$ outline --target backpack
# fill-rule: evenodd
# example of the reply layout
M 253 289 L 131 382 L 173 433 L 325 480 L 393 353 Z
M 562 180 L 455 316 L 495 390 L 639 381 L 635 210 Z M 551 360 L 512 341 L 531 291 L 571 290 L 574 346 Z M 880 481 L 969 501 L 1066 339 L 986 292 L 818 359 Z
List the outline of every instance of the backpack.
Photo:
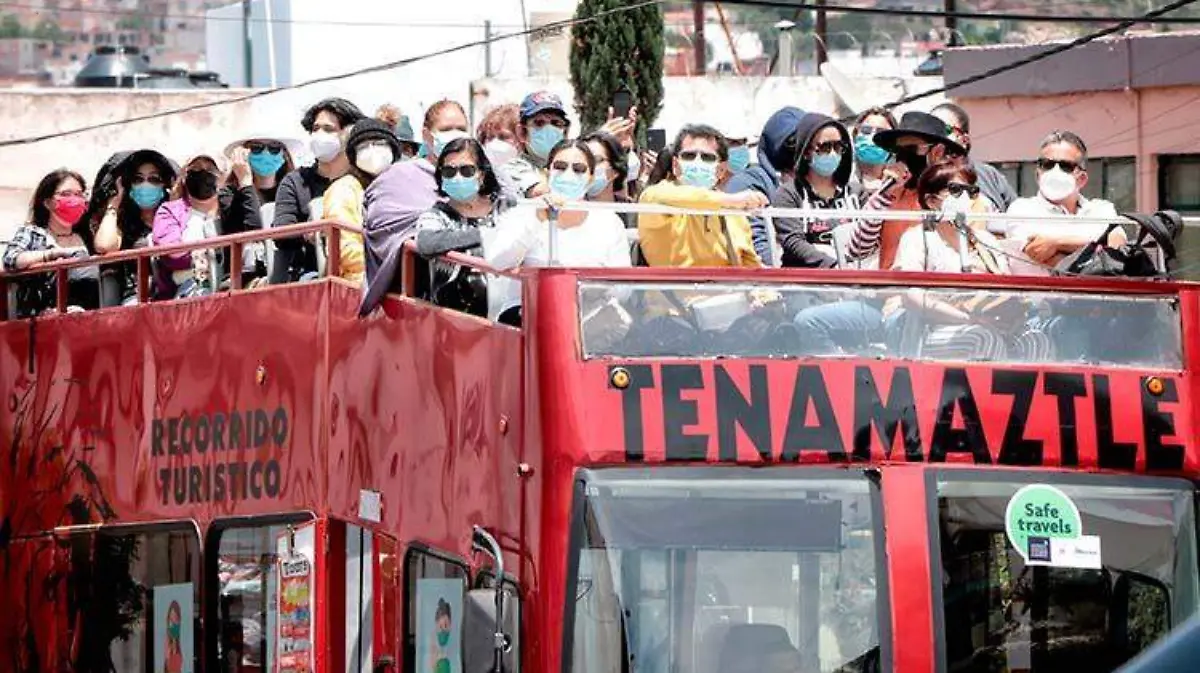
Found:
M 1115 248 L 1107 244 L 1108 236 L 1123 224 L 1119 223 L 1110 224 L 1101 236 L 1062 260 L 1054 270 L 1054 275 L 1073 276 L 1129 277 L 1147 278 L 1166 277 L 1166 268 L 1160 269 L 1150 250 L 1145 247 L 1148 239 L 1152 239 L 1162 253 L 1164 266 L 1176 258 L 1176 243 L 1183 228 L 1182 219 L 1176 211 L 1160 211 L 1151 216 L 1140 214 L 1121 214 L 1138 225 L 1138 233 L 1135 239 Z

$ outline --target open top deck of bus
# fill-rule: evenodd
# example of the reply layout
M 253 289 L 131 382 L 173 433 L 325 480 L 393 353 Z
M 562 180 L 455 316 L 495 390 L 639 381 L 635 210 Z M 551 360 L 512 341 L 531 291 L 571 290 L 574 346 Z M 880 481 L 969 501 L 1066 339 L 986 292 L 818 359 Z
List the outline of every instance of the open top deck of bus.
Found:
M 78 540 L 134 539 L 185 555 L 154 571 L 146 586 L 191 584 L 196 598 L 195 653 L 204 670 L 260 670 L 277 652 L 250 657 L 227 635 L 235 622 L 270 631 L 266 612 L 234 617 L 227 604 L 237 582 L 265 583 L 275 545 L 256 539 L 316 520 L 317 671 L 392 656 L 414 671 L 418 577 L 461 578 L 469 588 L 494 568 L 472 552 L 472 527 L 483 526 L 498 537 L 520 611 L 519 646 L 511 657 L 531 671 L 595 671 L 630 670 L 631 652 L 656 664 L 638 670 L 709 671 L 722 656 L 705 633 L 759 625 L 742 649 L 783 633 L 805 658 L 805 670 L 974 670 L 965 661 L 1005 649 L 957 626 L 970 623 L 993 636 L 1025 574 L 1010 566 L 995 528 L 1012 493 L 1027 483 L 1054 483 L 1075 501 L 1087 529 L 1104 538 L 1107 574 L 1034 574 L 1042 604 L 1021 594 L 1037 618 L 1021 627 L 1031 671 L 1048 670 L 1083 643 L 1116 639 L 1105 630 L 1131 589 L 1170 595 L 1150 618 L 1175 623 L 1198 609 L 1193 480 L 1200 474 L 1195 377 L 1200 368 L 1200 286 L 1183 283 L 838 272 L 555 268 L 523 271 L 524 327 L 517 329 L 396 295 L 366 319 L 356 317 L 360 289 L 337 278 L 0 324 L 0 435 L 7 439 L 0 467 L 0 556 L 5 557 L 4 594 L 17 597 L 0 616 L 0 646 L 22 670 L 64 668 L 79 655 L 89 607 L 57 599 L 103 572 Z M 856 350 L 819 354 L 787 336 L 798 310 L 841 302 L 885 304 L 917 290 L 930 298 L 968 293 L 996 307 L 1094 326 L 1086 343 L 1060 339 L 1039 357 L 960 362 L 923 351 L 919 319 L 894 338 L 864 339 Z M 637 341 L 629 328 L 681 300 L 713 307 L 713 323 L 672 340 Z M 745 340 L 731 316 L 755 301 L 774 313 L 771 340 Z M 1063 640 L 1044 622 L 1091 590 L 1105 595 L 1087 608 L 1107 616 L 1066 617 Z M 1145 646 L 1127 635 L 1089 670 L 1105 670 Z M 292 234 L 286 229 L 209 241 L 211 247 Z M 124 639 L 99 645 L 142 661 Z M 243 657 L 234 669 L 224 663 L 235 649 Z M 78 261 L 46 266 L 63 274 Z M 301 225 L 335 232 L 342 224 Z M 997 325 L 1020 335 L 1017 321 Z

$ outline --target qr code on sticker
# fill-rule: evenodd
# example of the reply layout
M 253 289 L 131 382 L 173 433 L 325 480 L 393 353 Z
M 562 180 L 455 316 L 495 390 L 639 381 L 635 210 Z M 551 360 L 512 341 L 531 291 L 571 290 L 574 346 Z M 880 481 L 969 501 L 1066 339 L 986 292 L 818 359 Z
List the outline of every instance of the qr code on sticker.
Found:
M 1051 557 L 1050 542 L 1049 538 L 1041 537 L 1030 537 L 1028 540 L 1028 557 L 1030 561 L 1051 562 Z

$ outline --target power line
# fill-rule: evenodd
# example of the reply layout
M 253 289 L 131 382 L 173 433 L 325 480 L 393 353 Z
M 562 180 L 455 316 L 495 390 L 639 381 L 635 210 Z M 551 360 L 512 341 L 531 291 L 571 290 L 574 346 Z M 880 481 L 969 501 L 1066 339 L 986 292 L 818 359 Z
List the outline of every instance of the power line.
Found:
M 907 96 L 884 106 L 890 109 L 941 94 L 1006 73 L 1096 41 L 1102 38 L 1125 30 L 1141 21 L 1135 18 L 1088 34 L 1010 63 L 1006 64 L 923 93 Z M 1167 13 L 1195 3 L 1198 0 L 1176 0 L 1171 3 L 1144 15 L 1143 19 L 1155 19 Z
M 180 114 L 253 100 L 283 91 L 296 90 L 314 85 L 338 81 L 362 75 L 383 72 L 441 56 L 482 46 L 503 40 L 520 37 L 547 30 L 555 30 L 590 23 L 605 16 L 662 4 L 665 0 L 644 0 L 634 4 L 608 9 L 587 17 L 569 19 L 551 23 L 538 27 L 460 44 L 417 56 L 334 75 L 327 76 L 296 84 L 267 89 L 232 98 L 195 104 L 148 114 L 35 136 L 0 141 L 0 148 L 13 146 L 34 144 L 45 141 L 128 124 L 173 116 Z
M 758 6 L 805 11 L 823 11 L 827 13 L 840 13 L 897 16 L 934 19 L 943 18 L 954 18 L 972 20 L 1063 23 L 1102 23 L 1117 22 L 1130 25 L 1156 23 L 1200 24 L 1200 17 L 1183 17 L 1160 19 L 1161 13 L 1152 12 L 1144 15 L 1128 17 L 1112 16 L 1062 15 L 1016 13 L 898 9 L 878 7 L 858 7 L 792 2 L 781 0 L 722 0 L 726 5 Z M 1165 11 L 1173 11 L 1189 3 Z

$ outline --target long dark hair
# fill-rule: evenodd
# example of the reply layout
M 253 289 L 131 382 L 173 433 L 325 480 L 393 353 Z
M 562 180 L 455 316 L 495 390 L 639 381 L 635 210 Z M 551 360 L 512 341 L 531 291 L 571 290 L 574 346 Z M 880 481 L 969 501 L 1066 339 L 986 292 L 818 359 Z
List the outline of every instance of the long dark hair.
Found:
M 50 211 L 45 202 L 51 198 L 63 182 L 69 179 L 75 179 L 86 194 L 87 188 L 87 182 L 79 173 L 65 168 L 60 168 L 44 176 L 36 188 L 30 203 L 29 218 L 29 223 L 41 229 L 47 229 L 49 225 Z M 77 234 L 88 228 L 86 221 L 81 217 L 79 222 L 75 223 L 73 230 Z
M 628 181 L 628 166 L 626 160 L 626 155 L 616 137 L 608 133 L 598 131 L 586 135 L 581 138 L 584 142 L 589 143 L 595 142 L 600 144 L 605 150 L 612 175 L 612 184 L 615 192 L 623 191 Z
M 651 186 L 663 181 L 672 179 L 674 157 L 675 153 L 673 145 L 667 145 L 658 154 L 654 164 L 648 176 L 647 184 Z
M 501 188 L 491 163 L 479 142 L 473 138 L 466 137 L 456 139 L 447 143 L 437 161 L 435 176 L 438 194 L 443 196 L 447 196 L 442 190 L 443 179 L 440 171 L 445 164 L 446 157 L 450 155 L 468 151 L 472 154 L 480 174 L 480 194 L 494 200 L 501 194 Z

